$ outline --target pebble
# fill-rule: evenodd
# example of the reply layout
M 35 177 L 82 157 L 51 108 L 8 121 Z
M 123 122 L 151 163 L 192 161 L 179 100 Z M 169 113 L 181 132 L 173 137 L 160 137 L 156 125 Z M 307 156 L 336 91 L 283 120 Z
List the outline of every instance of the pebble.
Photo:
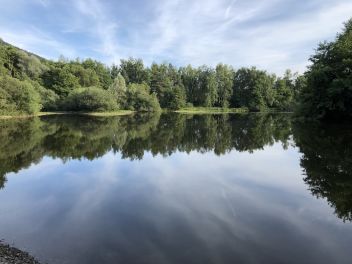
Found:
M 5 244 L 0 243 L 0 264 L 40 264 L 35 258 L 31 256 L 27 253 L 15 248 Z

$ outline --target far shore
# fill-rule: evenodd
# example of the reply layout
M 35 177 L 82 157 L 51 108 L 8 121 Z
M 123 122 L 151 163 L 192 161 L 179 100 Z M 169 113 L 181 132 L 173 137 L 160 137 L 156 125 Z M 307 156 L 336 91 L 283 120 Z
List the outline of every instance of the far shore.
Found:
M 278 111 L 274 109 L 268 109 L 267 111 L 257 112 L 250 111 L 246 108 L 226 108 L 208 107 L 210 108 L 204 107 L 190 107 L 188 108 L 182 108 L 178 110 L 173 110 L 163 109 L 162 112 L 173 112 L 183 114 L 193 114 L 191 115 L 198 114 L 225 114 L 248 113 L 293 113 L 289 112 Z M 24 114 L 16 115 L 0 115 L 0 119 L 27 118 L 44 116 L 57 115 L 75 115 L 90 116 L 105 117 L 120 116 L 131 115 L 138 112 L 130 110 L 117 110 L 119 111 L 105 112 L 89 112 L 61 111 L 45 112 L 41 112 L 34 114 L 28 115 Z
M 236 113 L 249 113 L 248 109 L 246 108 L 228 108 L 208 107 L 190 107 L 188 108 L 182 108 L 178 110 L 173 111 L 175 112 L 185 114 L 217 114 Z
M 104 117 L 111 116 L 117 116 L 130 115 L 134 113 L 135 113 L 135 111 L 127 110 L 117 110 L 119 111 L 107 112 L 79 112 L 65 111 L 45 112 L 40 112 L 35 114 L 27 115 L 23 114 L 19 115 L 0 115 L 0 119 L 22 118 L 26 118 L 43 116 L 56 115 L 73 115 L 94 116 L 100 116 Z

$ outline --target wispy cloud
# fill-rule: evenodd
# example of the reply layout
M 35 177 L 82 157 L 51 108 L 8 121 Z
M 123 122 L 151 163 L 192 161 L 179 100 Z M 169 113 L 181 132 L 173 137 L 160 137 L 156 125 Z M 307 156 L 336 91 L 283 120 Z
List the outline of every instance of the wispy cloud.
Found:
M 96 51 L 100 53 L 106 57 L 107 62 L 115 62 L 120 59 L 120 56 L 118 46 L 118 41 L 116 38 L 116 34 L 118 30 L 118 25 L 114 21 L 113 17 L 110 17 L 106 6 L 103 5 L 101 1 L 95 0 L 74 0 L 73 4 L 78 12 L 78 16 L 86 22 L 81 30 L 84 31 L 86 30 L 94 36 L 95 36 L 98 43 L 98 46 L 95 47 Z
M 166 60 L 179 65 L 189 64 L 198 65 L 205 64 L 214 65 L 219 62 L 231 64 L 236 67 L 253 65 L 280 74 L 287 68 L 303 72 L 307 62 L 318 42 L 327 39 L 332 39 L 352 13 L 352 3 L 348 0 L 314 0 L 303 2 L 297 5 L 297 1 L 291 0 L 286 1 L 274 0 L 263 1 L 257 0 L 152 0 L 147 2 L 140 0 L 124 1 L 73 0 L 69 1 L 47 0 L 36 0 L 32 2 L 20 0 L 14 0 L 2 4 L 4 11 L 0 21 L 0 36 L 10 42 L 45 56 L 56 57 L 63 52 L 67 56 L 93 57 L 109 64 L 130 56 L 143 58 L 148 64 L 154 61 L 160 62 Z
M 52 59 L 57 59 L 59 55 L 64 55 L 73 58 L 77 56 L 77 54 L 74 48 L 70 46 L 58 41 L 52 36 L 34 27 L 30 27 L 19 32 L 17 31 L 7 30 L 3 28 L 0 28 L 0 36 L 6 41 L 14 44 L 18 47 L 27 50 L 44 57 Z

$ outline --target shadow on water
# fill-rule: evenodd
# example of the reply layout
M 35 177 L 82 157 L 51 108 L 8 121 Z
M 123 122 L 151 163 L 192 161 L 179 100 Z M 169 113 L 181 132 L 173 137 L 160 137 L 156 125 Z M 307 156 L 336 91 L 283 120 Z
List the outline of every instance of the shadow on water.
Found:
M 334 126 L 324 127 L 316 125 L 292 124 L 290 116 L 281 114 L 219 115 L 199 115 L 163 114 L 161 115 L 141 115 L 118 117 L 112 117 L 52 116 L 20 120 L 13 119 L 0 121 L 0 186 L 3 187 L 6 182 L 6 174 L 10 172 L 16 172 L 33 164 L 40 162 L 43 157 L 47 156 L 65 161 L 72 159 L 84 159 L 94 160 L 110 151 L 121 153 L 122 159 L 143 159 L 144 153 L 149 152 L 153 155 L 171 156 L 175 151 L 188 153 L 195 151 L 202 153 L 213 151 L 216 155 L 225 154 L 233 150 L 250 153 L 280 141 L 285 149 L 294 142 L 302 154 L 301 165 L 305 174 L 304 180 L 314 196 L 326 198 L 330 205 L 335 208 L 336 215 L 344 220 L 352 220 L 352 149 L 349 145 L 352 141 L 352 128 L 347 126 Z

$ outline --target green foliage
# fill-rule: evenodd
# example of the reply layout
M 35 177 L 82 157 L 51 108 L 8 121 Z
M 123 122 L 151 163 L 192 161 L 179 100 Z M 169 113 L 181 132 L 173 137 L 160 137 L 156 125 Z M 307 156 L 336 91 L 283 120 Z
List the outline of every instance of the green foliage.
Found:
M 42 106 L 42 109 L 40 110 L 47 111 L 54 111 L 58 109 L 59 100 L 60 100 L 59 96 L 53 91 L 48 89 L 46 89 L 37 82 L 33 81 L 31 81 L 31 83 L 34 88 L 38 93 L 40 97 L 40 101 Z
M 160 106 L 157 98 L 155 94 L 154 93 L 150 94 L 150 88 L 147 84 L 143 83 L 141 84 L 131 84 L 128 86 L 127 93 L 127 104 L 129 108 L 129 109 L 137 111 L 146 112 L 155 112 L 160 111 Z
M 119 109 L 134 109 L 144 111 L 162 108 L 177 110 L 186 106 L 207 107 L 237 108 L 241 107 L 248 108 L 253 111 L 263 111 L 273 107 L 283 110 L 291 110 L 299 97 L 300 91 L 306 82 L 306 78 L 293 76 L 289 72 L 282 78 L 276 79 L 276 77 L 254 68 L 242 68 L 236 72 L 228 65 L 218 64 L 215 69 L 205 66 L 194 68 L 190 66 L 178 68 L 170 64 L 165 63 L 159 64 L 153 63 L 150 68 L 146 68 L 141 59 L 135 59 L 121 60 L 120 66 L 114 65 L 108 67 L 101 63 L 91 59 L 87 59 L 82 61 L 78 58 L 73 61 L 61 56 L 57 62 L 49 61 L 0 41 L 0 76 L 7 76 L 21 80 L 27 80 L 40 95 L 41 103 L 45 111 L 81 109 L 74 107 L 69 103 L 72 98 L 78 98 L 83 88 L 96 87 L 108 91 Z M 91 108 L 83 104 L 84 111 Z M 3 98 L 8 97 L 3 90 Z M 137 83 L 141 86 L 132 86 Z M 146 84 L 151 87 L 146 89 Z M 158 103 L 154 102 L 157 97 Z M 132 87 L 130 90 L 125 87 Z
M 199 105 L 207 107 L 210 107 L 214 105 L 217 100 L 218 95 L 217 90 L 217 86 L 216 75 L 214 70 L 205 66 L 203 66 L 198 69 L 198 101 Z
M 48 67 L 40 61 L 38 57 L 32 55 L 20 50 L 20 51 L 17 52 L 18 56 L 17 61 L 17 65 L 18 71 L 21 73 L 18 75 L 22 75 L 22 77 L 27 76 L 32 79 L 37 80 L 39 79 L 40 75 L 48 69 Z
M 17 79 L 5 76 L 0 78 L 0 114 L 6 115 L 7 114 L 33 114 L 40 111 L 42 106 L 40 102 L 40 96 L 39 94 L 29 81 L 21 81 Z
M 184 87 L 182 85 L 178 85 L 167 91 L 166 96 L 168 103 L 167 107 L 170 109 L 175 110 L 181 109 L 181 108 L 185 107 L 186 103 L 186 95 Z
M 103 64 L 97 61 L 90 59 L 88 59 L 82 62 L 82 66 L 87 70 L 95 73 L 99 80 L 99 86 L 105 89 L 108 89 L 111 84 L 112 84 L 113 80 L 111 77 L 110 73 L 110 69 Z
M 150 80 L 151 92 L 155 93 L 162 108 L 175 109 L 179 109 L 185 105 L 186 97 L 184 87 L 182 83 L 180 74 L 176 68 L 170 64 L 160 64 L 160 65 L 153 63 L 150 70 L 151 82 Z
M 275 80 L 275 76 L 267 74 L 265 71 L 258 70 L 253 67 L 251 68 L 242 68 L 236 71 L 234 79 L 233 88 L 233 94 L 232 101 L 234 107 L 247 107 L 253 111 L 262 111 L 272 106 L 275 96 L 273 86 Z
M 275 99 L 274 106 L 280 109 L 285 110 L 290 110 L 292 105 L 293 94 L 293 90 L 288 84 L 287 80 L 279 78 L 276 82 L 275 85 Z
M 112 80 L 115 80 L 119 73 L 120 73 L 119 68 L 117 65 L 113 64 L 111 67 L 110 71 L 110 75 Z
M 218 64 L 216 67 L 216 76 L 218 88 L 218 99 L 216 103 L 216 106 L 227 108 L 230 104 L 230 100 L 232 95 L 233 89 L 232 90 L 233 85 L 234 71 L 232 67 L 227 65 L 222 64 Z
M 190 104 L 195 105 L 197 100 L 198 95 L 197 97 L 198 88 L 197 90 L 198 84 L 198 73 L 196 69 L 195 69 L 191 67 L 193 66 L 189 65 L 186 67 L 180 68 L 180 73 L 182 81 L 183 84 L 186 89 L 187 102 Z
M 307 83 L 306 87 L 303 88 L 298 113 L 303 116 L 316 119 L 339 119 L 352 118 L 352 30 L 352 19 L 346 23 L 343 31 L 339 34 L 333 42 L 324 42 L 319 45 L 314 55 L 310 59 L 312 63 L 305 75 Z
M 144 82 L 148 83 L 149 81 L 149 75 L 148 70 L 144 68 L 143 60 L 139 59 L 130 58 L 127 60 L 121 60 L 120 68 L 120 72 L 121 74 L 124 78 L 126 82 L 126 84 L 136 83 L 140 84 Z
M 100 85 L 100 81 L 98 76 L 95 70 L 91 68 L 84 68 L 81 64 L 74 62 L 73 62 L 69 64 L 70 71 L 74 76 L 78 78 L 79 85 L 83 87 L 87 87 L 96 86 Z
M 43 74 L 43 80 L 44 86 L 50 88 L 48 89 L 52 90 L 62 98 L 66 97 L 70 93 L 75 89 L 79 87 L 79 79 L 71 72 L 69 67 L 65 66 L 62 68 L 58 67 L 54 67 L 48 71 Z
M 168 66 L 165 64 L 160 64 L 160 65 L 153 63 L 150 70 L 151 78 L 150 83 L 151 91 L 156 94 L 159 101 L 161 107 L 163 108 L 167 108 L 169 103 L 168 98 L 169 100 L 168 96 L 172 90 L 173 84 L 170 78 L 168 70 Z
M 127 100 L 127 89 L 125 81 L 122 75 L 120 74 L 118 74 L 114 81 L 109 88 L 109 91 L 112 95 L 117 103 L 118 107 L 122 109 L 128 108 L 128 105 L 126 104 Z
M 110 92 L 96 87 L 91 87 L 87 88 L 82 88 L 74 90 L 63 102 L 63 107 L 65 110 L 78 111 L 88 111 L 86 112 L 93 111 L 99 112 L 108 111 L 113 111 L 118 109 L 117 103 L 112 96 Z

